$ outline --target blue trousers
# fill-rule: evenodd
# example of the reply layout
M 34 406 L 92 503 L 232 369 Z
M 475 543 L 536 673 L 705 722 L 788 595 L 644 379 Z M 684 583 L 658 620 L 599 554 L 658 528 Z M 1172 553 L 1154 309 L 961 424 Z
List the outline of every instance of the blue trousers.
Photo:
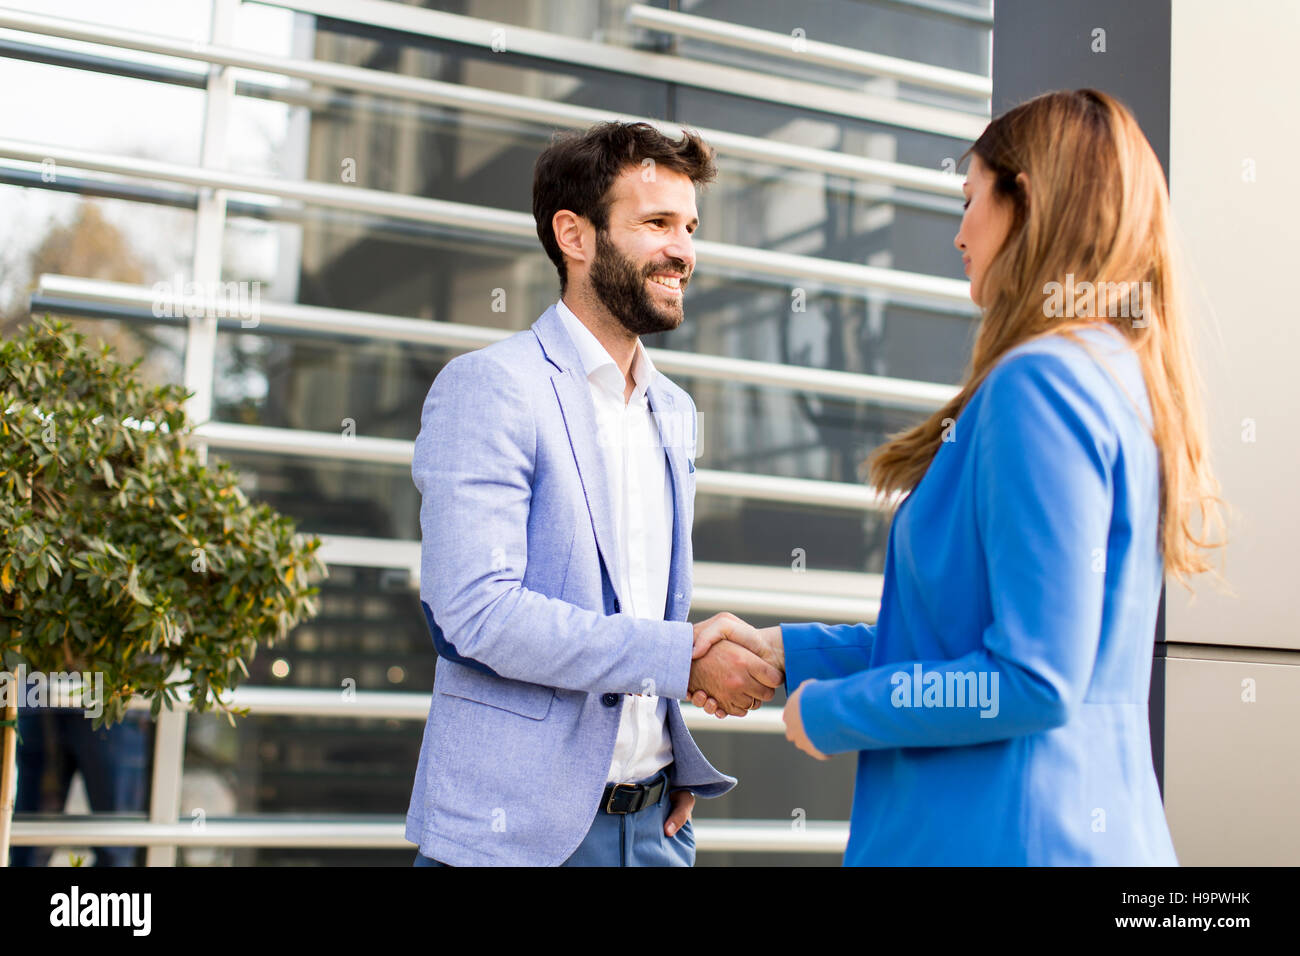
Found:
M 82 771 L 91 810 L 96 813 L 147 811 L 149 770 L 151 754 L 152 722 L 149 714 L 131 710 L 121 723 L 95 731 L 82 710 L 75 708 L 24 708 L 19 710 L 19 730 L 22 740 L 18 753 L 19 778 L 15 802 L 15 812 L 62 812 L 74 771 Z M 137 847 L 94 847 L 96 867 L 134 866 L 137 862 Z M 11 866 L 45 866 L 53 850 L 49 847 L 14 846 L 11 850 Z
M 574 852 L 562 865 L 573 867 L 584 866 L 607 867 L 634 866 L 694 866 L 696 853 L 693 826 L 689 820 L 670 838 L 662 830 L 672 808 L 669 793 L 666 786 L 658 802 L 635 813 L 613 814 L 598 810 L 586 837 Z M 413 866 L 441 866 L 446 865 L 417 852 Z M 652 777 L 646 782 L 651 783 L 657 778 Z

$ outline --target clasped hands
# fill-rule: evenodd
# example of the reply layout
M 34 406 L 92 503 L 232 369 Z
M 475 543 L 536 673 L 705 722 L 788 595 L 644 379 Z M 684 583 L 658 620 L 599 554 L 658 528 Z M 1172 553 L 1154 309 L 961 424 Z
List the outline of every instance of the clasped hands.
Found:
M 694 625 L 694 644 L 688 688 L 693 703 L 721 719 L 727 716 L 743 716 L 775 696 L 775 689 L 785 683 L 784 647 L 780 627 L 755 628 L 731 614 L 724 612 Z M 803 689 L 810 681 L 804 681 L 788 698 L 783 715 L 788 737 L 799 749 L 819 759 L 828 759 L 811 742 L 803 728 L 799 707 Z

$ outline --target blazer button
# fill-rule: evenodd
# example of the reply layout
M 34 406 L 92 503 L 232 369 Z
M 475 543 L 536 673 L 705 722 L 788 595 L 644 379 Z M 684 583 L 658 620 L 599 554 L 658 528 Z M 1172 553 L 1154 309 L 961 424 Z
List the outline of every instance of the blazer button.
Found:
M 614 707 L 619 701 L 619 695 L 612 693 L 607 693 L 602 695 L 601 700 L 604 705 L 608 707 Z

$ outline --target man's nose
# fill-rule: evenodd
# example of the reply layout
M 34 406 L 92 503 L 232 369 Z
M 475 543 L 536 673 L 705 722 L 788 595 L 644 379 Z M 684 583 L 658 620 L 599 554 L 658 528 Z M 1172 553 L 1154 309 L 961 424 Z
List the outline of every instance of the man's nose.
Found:
M 667 244 L 662 250 L 663 256 L 685 262 L 688 271 L 693 271 L 695 263 L 695 254 L 693 238 L 684 228 L 673 232 Z

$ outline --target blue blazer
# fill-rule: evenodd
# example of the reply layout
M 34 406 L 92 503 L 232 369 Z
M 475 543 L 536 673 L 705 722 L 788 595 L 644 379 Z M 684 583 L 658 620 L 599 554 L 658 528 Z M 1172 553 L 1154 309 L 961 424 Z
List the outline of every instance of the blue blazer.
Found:
M 737 781 L 711 767 L 685 727 L 677 699 L 686 697 L 694 630 L 686 620 L 691 598 L 691 540 L 695 479 L 690 453 L 696 411 L 689 396 L 660 373 L 646 391 L 665 441 L 672 485 L 673 529 L 665 620 L 655 621 L 622 614 L 613 512 L 598 443 L 594 405 L 577 351 L 553 306 L 529 329 L 447 363 L 429 390 L 413 455 L 412 476 L 421 494 L 421 603 L 440 659 L 404 833 L 424 855 L 452 865 L 559 865 L 579 846 L 594 818 L 613 754 L 624 693 L 649 693 L 668 698 L 668 724 L 674 757 L 669 785 L 707 798 L 727 792 Z
M 893 518 L 887 550 L 882 601 L 876 625 L 783 624 L 788 688 L 816 678 L 802 695 L 801 716 L 812 743 L 825 753 L 859 752 L 847 865 L 1177 865 L 1152 764 L 1147 710 L 1154 631 L 1164 569 L 1157 538 L 1159 462 L 1149 429 L 1150 408 L 1139 362 L 1116 330 L 1102 325 L 1082 333 L 1092 352 L 1056 333 L 1021 345 L 1004 355 L 964 408 L 925 474 Z

